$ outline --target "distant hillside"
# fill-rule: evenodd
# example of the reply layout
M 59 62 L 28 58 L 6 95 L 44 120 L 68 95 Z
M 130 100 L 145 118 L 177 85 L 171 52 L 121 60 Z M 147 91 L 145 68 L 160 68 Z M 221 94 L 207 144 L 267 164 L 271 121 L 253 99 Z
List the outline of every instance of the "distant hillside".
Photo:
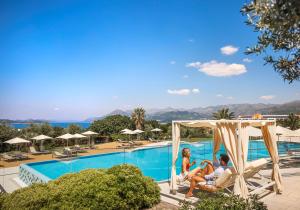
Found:
M 147 119 L 156 120 L 163 122 L 170 122 L 173 120 L 179 120 L 177 119 L 185 120 L 189 120 L 205 118 L 208 116 L 194 112 L 186 111 L 172 111 L 170 112 L 160 113 L 149 115 L 148 114 Z
M 152 109 L 146 110 L 146 118 L 156 120 L 163 122 L 170 122 L 173 120 L 188 120 L 199 119 L 208 118 L 206 119 L 212 118 L 212 113 L 216 112 L 223 108 L 228 108 L 235 113 L 235 116 L 242 115 L 252 115 L 256 113 L 267 114 L 288 114 L 292 112 L 295 113 L 300 113 L 300 100 L 282 104 L 265 104 L 261 103 L 253 104 L 234 104 L 211 106 L 205 107 L 201 107 L 189 109 L 175 109 L 170 107 L 161 109 Z M 102 119 L 107 116 L 119 114 L 121 115 L 130 116 L 132 111 L 124 111 L 118 109 L 104 116 L 95 118 L 90 118 L 86 120 L 91 121 L 98 119 Z
M 2 119 L 1 120 L 0 118 L 0 123 L 5 123 L 3 124 L 9 123 L 7 124 L 16 123 L 29 123 L 27 124 L 32 123 L 45 123 L 50 121 L 47 120 L 35 119 L 19 120 Z

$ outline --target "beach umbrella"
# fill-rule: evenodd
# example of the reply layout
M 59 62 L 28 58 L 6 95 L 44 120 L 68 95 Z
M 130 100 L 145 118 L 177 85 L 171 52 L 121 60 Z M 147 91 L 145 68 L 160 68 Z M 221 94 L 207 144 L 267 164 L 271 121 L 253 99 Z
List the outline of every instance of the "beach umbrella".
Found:
M 136 134 L 134 131 L 128 129 L 127 131 L 123 132 L 123 134 L 130 135 L 130 136 Z M 131 137 L 130 138 L 131 140 Z
M 155 128 L 150 131 L 155 133 L 156 132 L 161 132 L 162 130 L 163 129 Z
M 73 138 L 73 135 L 69 133 L 62 135 L 58 137 L 55 137 L 59 139 L 67 140 L 67 147 L 68 145 L 68 140 Z
M 89 136 L 89 146 L 91 146 L 91 139 L 93 138 L 90 138 L 94 135 L 98 135 L 98 133 L 91 131 L 88 131 L 81 133 L 86 136 Z
M 137 139 L 140 140 L 140 138 L 139 134 L 144 133 L 144 131 L 137 129 L 132 132 L 135 134 L 137 134 Z
M 137 129 L 132 132 L 135 134 L 140 134 L 144 132 L 144 131 Z
M 37 141 L 41 141 L 40 147 L 40 151 L 43 151 L 44 150 L 43 143 L 44 140 L 52 139 L 53 138 L 45 135 L 41 135 L 37 136 L 30 139 Z
M 12 139 L 11 139 L 4 142 L 4 143 L 11 144 L 20 144 L 25 143 L 29 143 L 31 142 L 22 138 L 17 137 Z
M 88 131 L 81 133 L 86 136 L 95 135 L 99 134 L 98 133 L 91 131 Z
M 156 128 L 151 130 L 153 132 L 161 132 L 162 130 L 163 129 Z
M 126 128 L 126 129 L 121 130 L 120 132 L 122 133 L 131 131 L 131 130 Z
M 81 134 L 76 133 L 76 134 L 73 135 L 73 137 L 75 140 L 76 141 L 75 144 L 78 144 L 77 139 L 85 138 L 87 137 Z
M 5 143 L 12 145 L 26 144 L 31 142 L 22 138 L 17 137 L 12 139 L 11 139 L 4 142 Z

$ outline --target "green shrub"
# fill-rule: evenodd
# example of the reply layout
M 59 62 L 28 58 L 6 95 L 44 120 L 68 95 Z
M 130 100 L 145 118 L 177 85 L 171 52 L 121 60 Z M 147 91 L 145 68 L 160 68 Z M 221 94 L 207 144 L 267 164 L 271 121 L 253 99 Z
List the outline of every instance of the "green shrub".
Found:
M 89 169 L 76 174 L 71 174 L 65 175 L 58 179 L 45 184 L 35 184 L 29 187 L 18 190 L 1 198 L 3 202 L 0 205 L 1 209 L 88 209 L 136 209 L 149 208 L 158 203 L 160 199 L 159 187 L 151 178 L 143 176 L 141 172 L 137 167 L 128 165 L 119 165 L 107 170 L 101 169 Z
M 227 195 L 221 192 L 213 193 L 204 192 L 200 192 L 197 196 L 199 200 L 193 207 L 191 203 L 187 201 L 182 202 L 181 205 L 180 209 L 183 210 L 189 210 L 193 209 L 200 210 L 267 210 L 267 206 L 262 202 L 258 200 L 258 197 L 254 195 L 249 197 L 248 199 L 243 199 L 236 195 Z

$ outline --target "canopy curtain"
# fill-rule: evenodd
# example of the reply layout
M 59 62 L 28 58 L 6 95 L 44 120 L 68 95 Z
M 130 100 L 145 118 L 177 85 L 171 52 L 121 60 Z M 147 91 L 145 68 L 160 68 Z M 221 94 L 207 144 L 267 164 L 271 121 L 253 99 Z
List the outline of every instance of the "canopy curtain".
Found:
M 261 127 L 261 129 L 265 143 L 273 163 L 272 180 L 275 181 L 275 190 L 277 193 L 281 193 L 283 189 L 282 183 L 282 179 L 281 174 L 279 168 L 279 159 L 277 146 L 275 132 L 275 128 L 276 130 L 275 124 L 268 124 L 270 125 L 265 125 Z
M 217 159 L 216 154 L 220 149 L 221 141 L 221 137 L 219 133 L 218 129 L 215 128 L 214 131 L 214 135 L 213 150 L 213 161 L 216 161 Z
M 231 160 L 237 175 L 236 176 L 234 188 L 234 194 L 240 195 L 241 197 L 246 198 L 248 197 L 248 189 L 245 182 L 244 176 L 244 170 L 247 159 L 247 152 L 245 152 L 248 147 L 249 136 L 247 134 L 247 125 L 244 123 L 237 123 L 224 122 L 220 123 L 217 123 L 217 127 L 227 153 Z M 239 131 L 239 137 L 236 132 L 237 127 Z
M 178 153 L 180 144 L 180 124 L 178 123 L 173 123 L 172 130 L 172 138 L 173 136 L 172 143 L 172 166 L 171 179 L 170 190 L 171 188 L 171 193 L 175 193 L 178 187 L 177 188 L 176 177 L 176 162 L 178 157 Z

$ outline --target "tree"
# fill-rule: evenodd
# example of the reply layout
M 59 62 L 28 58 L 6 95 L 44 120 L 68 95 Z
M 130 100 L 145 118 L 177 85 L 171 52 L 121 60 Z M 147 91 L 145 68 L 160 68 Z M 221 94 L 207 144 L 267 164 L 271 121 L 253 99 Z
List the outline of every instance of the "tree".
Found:
M 140 129 L 141 130 L 143 128 L 145 119 L 145 110 L 142 108 L 138 108 L 134 109 L 134 110 L 131 116 L 134 123 L 135 123 L 136 129 Z
M 101 120 L 97 120 L 93 122 L 90 126 L 90 129 L 104 136 L 111 136 L 109 135 L 120 133 L 120 131 L 126 128 L 131 129 L 133 128 L 133 124 L 130 118 L 126 116 L 118 115 L 111 115 L 113 116 L 109 116 Z
M 81 127 L 75 124 L 70 124 L 68 128 L 68 132 L 71 134 L 80 133 L 81 131 Z
M 290 113 L 287 119 L 285 121 L 284 119 L 284 124 L 285 126 L 290 128 L 291 130 L 295 130 L 299 128 L 300 124 L 300 118 L 296 115 L 294 113 Z
M 55 126 L 54 128 L 53 126 L 53 131 L 51 136 L 53 137 L 57 137 L 63 135 L 64 133 L 64 128 Z
M 216 119 L 233 119 L 234 117 L 234 112 L 229 112 L 229 108 L 224 108 L 215 113 L 213 113 L 213 118 Z
M 44 123 L 40 126 L 40 130 L 41 134 L 46 135 L 50 135 L 51 134 L 53 130 L 51 126 L 50 127 L 49 123 Z
M 13 128 L 5 124 L 0 124 L 0 144 L 3 143 L 3 142 L 13 138 L 17 136 L 17 131 Z
M 257 44 L 253 47 L 247 48 L 246 54 L 259 54 L 264 53 L 265 55 L 264 59 L 267 64 L 271 64 L 275 70 L 286 80 L 291 83 L 295 80 L 300 80 L 300 67 L 299 69 L 300 61 L 300 0 L 255 0 L 242 7 L 241 13 L 248 16 L 246 24 L 254 28 L 254 31 L 259 33 Z

